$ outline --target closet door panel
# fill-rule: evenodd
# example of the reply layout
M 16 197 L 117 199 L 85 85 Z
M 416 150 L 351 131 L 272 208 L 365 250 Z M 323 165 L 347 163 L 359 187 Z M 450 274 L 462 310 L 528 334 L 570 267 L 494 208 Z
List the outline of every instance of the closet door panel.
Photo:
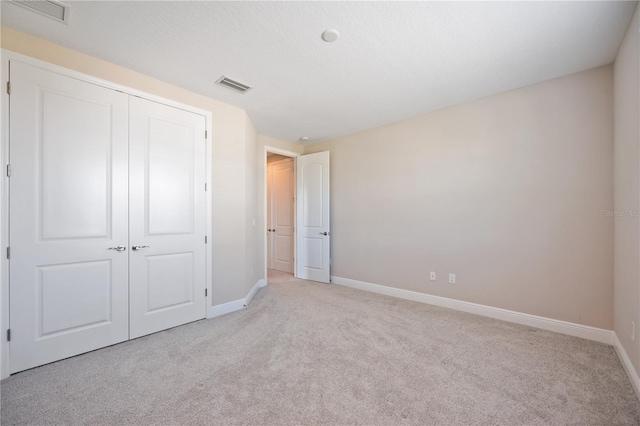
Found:
M 130 254 L 130 323 L 131 339 L 206 317 L 205 291 L 205 117 L 155 102 L 132 97 L 130 103 L 130 240 L 132 250 Z
M 10 279 L 11 373 L 123 341 L 128 339 L 128 252 L 109 249 L 120 246 L 126 249 L 128 236 L 128 95 L 18 62 L 10 63 L 12 92 L 10 96 L 10 159 L 12 170 L 10 181 Z

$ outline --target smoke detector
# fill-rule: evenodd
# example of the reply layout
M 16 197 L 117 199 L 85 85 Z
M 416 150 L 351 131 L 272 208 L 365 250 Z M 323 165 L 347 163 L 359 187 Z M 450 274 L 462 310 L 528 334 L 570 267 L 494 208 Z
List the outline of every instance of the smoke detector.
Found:
M 50 0 L 11 0 L 10 3 L 11 3 L 50 18 L 59 22 L 67 24 L 69 17 L 69 6 L 61 2 Z
M 324 41 L 327 42 L 332 42 L 336 41 L 339 37 L 339 33 L 337 30 L 333 29 L 329 29 L 324 31 L 321 36 Z

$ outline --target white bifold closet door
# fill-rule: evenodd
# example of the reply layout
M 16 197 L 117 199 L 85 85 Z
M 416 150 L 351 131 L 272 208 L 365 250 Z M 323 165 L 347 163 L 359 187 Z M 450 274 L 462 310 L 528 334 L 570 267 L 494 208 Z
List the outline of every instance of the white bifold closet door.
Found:
M 130 321 L 131 339 L 181 324 L 205 318 L 205 296 L 205 117 L 148 100 L 130 97 L 130 253 Z
M 11 329 L 10 354 L 11 373 L 127 340 L 129 335 L 128 250 L 117 251 L 109 248 L 127 248 L 128 238 L 128 95 L 17 62 L 11 61 L 10 127 L 10 157 L 12 172 L 10 179 L 10 325 Z
M 12 373 L 110 345 L 205 317 L 205 117 L 200 115 L 126 94 L 12 60 L 10 67 L 11 92 L 10 99 L 10 260 L 10 369 Z

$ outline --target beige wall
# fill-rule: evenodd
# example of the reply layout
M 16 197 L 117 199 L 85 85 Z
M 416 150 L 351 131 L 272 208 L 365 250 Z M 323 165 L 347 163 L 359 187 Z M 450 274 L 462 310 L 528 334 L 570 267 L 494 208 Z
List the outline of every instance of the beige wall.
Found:
M 247 114 L 244 110 L 180 88 L 119 66 L 7 28 L 1 28 L 1 44 L 2 48 L 136 89 L 211 111 L 213 115 L 212 140 L 212 187 L 210 192 L 212 199 L 212 223 L 213 286 L 212 303 L 216 305 L 243 298 L 247 295 L 246 270 L 250 270 L 251 256 L 247 255 L 247 204 L 248 194 L 254 184 L 248 184 L 247 157 L 253 156 L 253 149 L 247 148 L 251 143 L 255 146 L 256 138 Z
M 637 212 L 640 207 L 640 100 L 640 67 L 639 63 L 640 41 L 639 33 L 640 23 L 640 8 L 637 9 L 621 45 L 614 66 L 614 177 L 615 187 L 614 191 L 615 209 L 620 215 L 615 218 L 614 305 L 615 319 L 615 332 L 637 371 L 640 372 L 640 337 L 638 331 L 635 343 L 631 338 L 631 321 L 635 321 L 636 327 L 640 327 L 640 273 L 639 269 L 640 249 L 640 233 L 639 218 L 628 212 Z
M 609 329 L 613 327 L 613 220 L 603 213 L 613 207 L 613 143 L 612 66 L 607 66 L 560 78 L 307 147 L 304 154 L 329 150 L 331 155 L 332 275 Z M 447 273 L 457 274 L 457 285 L 447 284 Z M 437 282 L 429 281 L 429 271 L 437 271 Z
M 246 180 L 247 184 L 246 201 L 246 242 L 247 264 L 245 286 L 245 296 L 260 279 L 266 278 L 264 275 L 264 259 L 262 252 L 258 215 L 259 200 L 258 160 L 260 157 L 258 150 L 258 133 L 249 119 L 246 123 L 247 138 L 246 139 L 246 167 L 247 173 Z

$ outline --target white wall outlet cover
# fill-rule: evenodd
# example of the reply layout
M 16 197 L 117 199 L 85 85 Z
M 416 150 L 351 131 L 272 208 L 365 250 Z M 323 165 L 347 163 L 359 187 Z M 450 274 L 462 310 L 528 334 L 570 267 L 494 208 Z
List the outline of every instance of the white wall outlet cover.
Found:
M 456 275 L 454 274 L 449 274 L 449 283 L 454 284 L 456 283 Z
M 436 279 L 436 273 L 434 272 L 430 272 L 430 279 L 431 281 L 435 281 Z

